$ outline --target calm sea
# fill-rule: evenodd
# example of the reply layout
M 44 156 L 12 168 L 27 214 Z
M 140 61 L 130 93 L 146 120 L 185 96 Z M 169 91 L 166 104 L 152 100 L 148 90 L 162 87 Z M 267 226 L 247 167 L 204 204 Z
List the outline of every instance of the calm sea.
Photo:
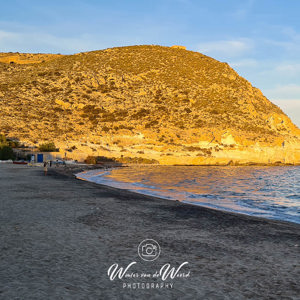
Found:
M 136 192 L 172 200 L 179 200 L 183 202 L 212 208 L 221 210 L 241 213 L 249 215 L 300 223 L 300 167 L 258 167 L 254 166 L 240 167 L 228 167 L 170 166 L 132 166 L 108 171 L 98 170 L 94 170 L 83 173 L 77 174 L 78 177 L 90 181 Z

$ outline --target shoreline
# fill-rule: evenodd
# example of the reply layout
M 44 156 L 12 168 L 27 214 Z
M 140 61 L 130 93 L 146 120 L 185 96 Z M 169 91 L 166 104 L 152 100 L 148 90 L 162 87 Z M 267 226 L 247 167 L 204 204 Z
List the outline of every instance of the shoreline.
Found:
M 82 179 L 76 177 L 71 168 L 69 170 L 65 170 L 60 168 L 54 169 L 52 167 L 51 172 L 56 176 L 60 176 L 79 181 L 85 182 L 97 188 L 98 187 L 105 190 L 119 194 L 123 193 L 129 196 L 135 197 L 140 196 L 144 197 L 150 200 L 158 201 L 162 201 L 168 204 L 170 202 L 174 202 L 178 203 L 183 206 L 191 207 L 202 210 L 214 211 L 226 215 L 230 215 L 238 218 L 242 218 L 249 219 L 255 221 L 262 221 L 267 223 L 271 223 L 285 225 L 289 225 L 298 227 L 300 231 L 300 224 L 294 222 L 282 220 L 275 219 L 271 219 L 263 217 L 254 216 L 242 213 L 235 212 L 223 210 L 216 208 L 197 205 L 190 203 L 183 202 L 178 200 L 173 200 L 155 196 L 145 194 L 136 192 L 131 190 L 118 188 L 103 184 L 101 184 Z M 93 170 L 101 170 L 101 168 L 91 168 L 81 172 Z M 111 170 L 109 167 L 107 171 Z
M 81 299 L 85 298 L 98 299 L 130 299 L 134 298 L 147 299 L 154 297 L 168 299 L 180 298 L 193 299 L 296 299 L 300 292 L 299 282 L 300 276 L 296 266 L 299 260 L 300 226 L 294 223 L 271 220 L 214 210 L 203 207 L 196 207 L 176 201 L 171 201 L 126 191 L 76 179 L 68 170 L 61 171 L 51 168 L 48 175 L 44 177 L 42 168 L 37 168 L 5 164 L 0 166 L 0 181 L 1 189 L 6 191 L 4 196 L 0 196 L 1 202 L 0 218 L 1 222 L 0 236 L 2 248 L 1 270 L 5 270 L 0 277 L 3 288 L 0 293 L 2 299 L 65 298 Z M 174 289 L 144 290 L 124 289 L 120 280 L 109 281 L 106 270 L 114 263 L 124 266 L 133 261 L 138 263 L 132 268 L 133 272 L 155 271 L 166 263 L 177 266 L 187 260 L 190 277 L 174 279 Z M 162 255 L 154 262 L 144 262 L 138 257 L 137 248 L 140 242 L 149 237 L 159 242 Z M 127 282 L 135 282 L 129 278 Z
M 194 207 L 200 207 L 214 210 L 222 212 L 226 214 L 227 213 L 239 215 L 256 218 L 260 219 L 276 221 L 285 223 L 289 223 L 296 224 L 300 226 L 300 222 L 295 222 L 287 220 L 285 220 L 277 218 L 269 218 L 261 216 L 257 216 L 249 214 L 245 212 L 236 211 L 232 210 L 226 210 L 226 208 L 222 209 L 222 207 L 215 207 L 207 205 L 203 205 L 190 202 L 186 201 L 181 201 L 177 199 L 170 199 L 145 193 L 134 191 L 136 190 L 125 189 L 101 183 L 97 183 L 83 178 L 77 177 L 77 174 L 88 172 L 92 170 L 101 170 L 110 171 L 114 169 L 114 167 L 111 167 L 106 169 L 102 168 L 89 168 L 78 173 L 76 172 L 72 174 L 72 167 L 68 172 L 67 170 L 66 176 L 75 177 L 76 179 L 88 182 L 104 187 L 108 187 L 114 189 L 115 189 L 121 192 L 123 191 L 132 192 L 132 193 L 163 200 L 164 201 L 176 201 L 181 203 L 182 204 L 186 205 L 190 205 Z M 64 173 L 65 172 L 60 169 L 60 170 L 55 169 L 60 173 Z M 131 167 L 126 165 L 122 167 Z

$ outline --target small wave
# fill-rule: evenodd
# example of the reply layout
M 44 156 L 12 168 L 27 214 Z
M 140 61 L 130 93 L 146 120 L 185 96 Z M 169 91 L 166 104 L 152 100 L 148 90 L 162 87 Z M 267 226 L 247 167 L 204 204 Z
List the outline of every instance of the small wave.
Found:
M 131 184 L 138 187 L 142 187 L 150 189 L 157 189 L 157 187 L 155 186 L 148 185 L 137 182 L 135 182 Z
M 300 195 L 298 194 L 294 194 L 286 196 L 289 200 L 290 199 L 300 200 Z

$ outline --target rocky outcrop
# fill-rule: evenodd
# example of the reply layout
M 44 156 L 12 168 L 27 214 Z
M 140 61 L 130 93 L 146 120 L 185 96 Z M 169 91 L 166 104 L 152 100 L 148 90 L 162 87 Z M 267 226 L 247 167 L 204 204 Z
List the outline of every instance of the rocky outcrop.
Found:
M 172 46 L 171 47 L 171 48 L 175 48 L 179 49 L 186 50 L 186 48 L 187 47 L 178 45 L 174 45 Z
M 61 56 L 60 54 L 43 54 L 37 53 L 39 54 L 19 53 L 0 53 L 0 62 L 5 63 L 12 64 L 28 64 L 39 63 L 51 60 Z

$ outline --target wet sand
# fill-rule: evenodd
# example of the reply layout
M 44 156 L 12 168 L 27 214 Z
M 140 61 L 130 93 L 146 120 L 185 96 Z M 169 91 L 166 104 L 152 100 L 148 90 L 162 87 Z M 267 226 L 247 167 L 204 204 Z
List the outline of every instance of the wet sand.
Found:
M 299 299 L 300 226 L 296 224 L 267 220 L 227 213 L 146 196 L 78 180 L 72 176 L 72 170 L 50 168 L 48 176 L 43 176 L 42 168 L 4 164 L 0 164 L 0 245 L 1 249 L 0 299 Z M 125 267 L 132 262 L 137 262 L 130 269 L 130 273 L 153 273 L 167 263 L 177 267 L 184 262 L 188 262 L 181 271 L 190 272 L 190 276 L 186 278 L 167 279 L 166 282 L 173 283 L 173 288 L 137 288 L 137 283 L 162 283 L 161 279 L 128 278 L 109 280 L 107 270 L 114 262 Z M 160 244 L 161 254 L 154 262 L 144 261 L 138 256 L 137 248 L 140 242 L 148 238 L 154 239 Z M 122 286 L 127 283 L 132 284 L 130 288 Z

